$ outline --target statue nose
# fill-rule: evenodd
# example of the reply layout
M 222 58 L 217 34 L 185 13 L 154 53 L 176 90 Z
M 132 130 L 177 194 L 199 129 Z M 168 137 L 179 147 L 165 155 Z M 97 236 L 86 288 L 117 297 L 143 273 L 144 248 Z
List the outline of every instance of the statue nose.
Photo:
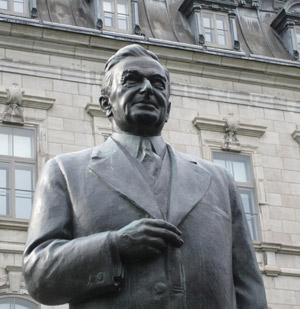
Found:
M 152 85 L 151 84 L 149 80 L 145 78 L 143 81 L 140 91 L 140 93 L 145 94 L 152 95 L 153 93 Z

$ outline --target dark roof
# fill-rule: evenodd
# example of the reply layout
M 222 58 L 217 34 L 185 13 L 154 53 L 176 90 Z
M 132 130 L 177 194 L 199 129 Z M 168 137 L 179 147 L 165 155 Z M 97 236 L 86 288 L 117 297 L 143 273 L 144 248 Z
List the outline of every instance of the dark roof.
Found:
M 276 58 L 287 60 L 292 60 L 294 59 L 282 42 L 280 35 L 270 26 L 283 9 L 296 3 L 296 7 L 300 7 L 300 1 L 292 0 L 262 0 L 258 1 L 248 0 L 244 1 L 238 0 L 221 0 L 217 1 L 199 0 L 137 0 L 141 32 L 144 36 L 144 41 L 155 39 L 182 45 L 187 44 L 191 48 L 203 48 L 195 41 L 195 36 L 187 17 L 183 12 L 196 5 L 205 5 L 212 3 L 234 9 L 236 13 L 237 29 L 240 48 L 238 52 L 246 56 L 256 56 Z M 76 27 L 90 28 L 98 31 L 99 35 L 109 35 L 109 31 L 104 31 L 95 27 L 95 19 L 94 0 L 37 0 L 37 18 L 41 24 L 55 23 L 61 25 L 68 25 Z M 203 50 L 211 51 L 215 49 L 204 46 Z M 223 52 L 233 52 L 229 50 Z M 295 15 L 300 14 L 300 11 Z

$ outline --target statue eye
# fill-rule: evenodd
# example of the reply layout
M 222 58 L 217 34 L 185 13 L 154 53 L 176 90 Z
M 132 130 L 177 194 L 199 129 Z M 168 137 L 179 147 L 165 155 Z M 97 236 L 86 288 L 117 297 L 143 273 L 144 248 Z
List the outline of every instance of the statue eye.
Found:
M 140 78 L 137 76 L 133 74 L 129 74 L 126 78 L 125 80 L 126 84 L 127 84 L 131 85 L 139 82 Z
M 153 86 L 154 87 L 160 89 L 165 89 L 165 83 L 160 79 L 155 79 L 151 82 Z

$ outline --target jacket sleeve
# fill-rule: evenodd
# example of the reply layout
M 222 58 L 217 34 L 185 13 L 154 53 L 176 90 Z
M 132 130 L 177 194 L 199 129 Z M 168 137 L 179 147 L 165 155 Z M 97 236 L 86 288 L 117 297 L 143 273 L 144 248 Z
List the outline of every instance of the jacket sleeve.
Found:
M 55 159 L 48 161 L 38 182 L 29 230 L 27 243 L 23 259 L 23 270 L 26 283 L 29 292 L 33 298 L 44 304 L 53 305 L 77 301 L 93 295 L 114 291 L 118 291 L 122 277 L 123 270 L 119 259 L 119 255 L 113 233 L 105 232 L 74 239 L 72 234 L 72 203 L 69 196 L 66 181 Z
M 233 276 L 235 292 L 236 296 L 237 308 L 250 309 L 254 308 L 259 309 L 267 309 L 267 304 L 264 286 L 261 274 L 257 262 L 252 241 L 245 216 L 239 191 L 231 175 L 227 175 L 228 179 L 230 194 L 232 213 L 232 233 L 233 245 L 232 250 Z

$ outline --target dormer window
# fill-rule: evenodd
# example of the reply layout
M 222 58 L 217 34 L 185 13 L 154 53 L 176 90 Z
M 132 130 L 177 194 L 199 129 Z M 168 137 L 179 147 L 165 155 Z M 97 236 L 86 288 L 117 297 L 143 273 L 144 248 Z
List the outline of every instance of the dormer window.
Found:
M 109 30 L 122 31 L 127 32 L 129 31 L 131 27 L 130 20 L 129 5 L 129 1 L 127 0 L 103 0 L 103 28 Z
M 285 47 L 295 60 L 299 59 L 300 47 L 300 0 L 288 0 L 282 9 L 271 23 L 271 27 L 276 31 Z
M 215 13 L 207 11 L 203 11 L 202 13 L 203 23 L 202 22 L 203 28 L 203 32 L 205 36 L 205 41 L 207 45 L 217 46 L 230 48 L 229 43 L 230 41 L 229 36 L 229 32 L 228 15 L 226 14 Z
M 214 48 L 222 48 L 240 50 L 240 45 L 237 33 L 236 18 L 236 14 L 237 2 L 233 0 L 223 1 L 195 0 L 184 0 L 179 9 L 182 14 L 186 17 L 189 23 L 195 37 L 196 44 L 198 44 Z
M 0 13 L 4 13 L 7 14 L 27 16 L 28 14 L 28 0 L 0 0 Z
M 95 0 L 91 2 L 91 7 L 94 13 L 94 19 L 95 27 L 100 30 L 110 31 L 114 32 L 133 33 L 139 35 L 141 34 L 141 30 L 139 20 L 138 0 Z
M 296 40 L 298 48 L 299 53 L 300 51 L 300 27 L 297 27 L 295 30 L 296 36 Z

